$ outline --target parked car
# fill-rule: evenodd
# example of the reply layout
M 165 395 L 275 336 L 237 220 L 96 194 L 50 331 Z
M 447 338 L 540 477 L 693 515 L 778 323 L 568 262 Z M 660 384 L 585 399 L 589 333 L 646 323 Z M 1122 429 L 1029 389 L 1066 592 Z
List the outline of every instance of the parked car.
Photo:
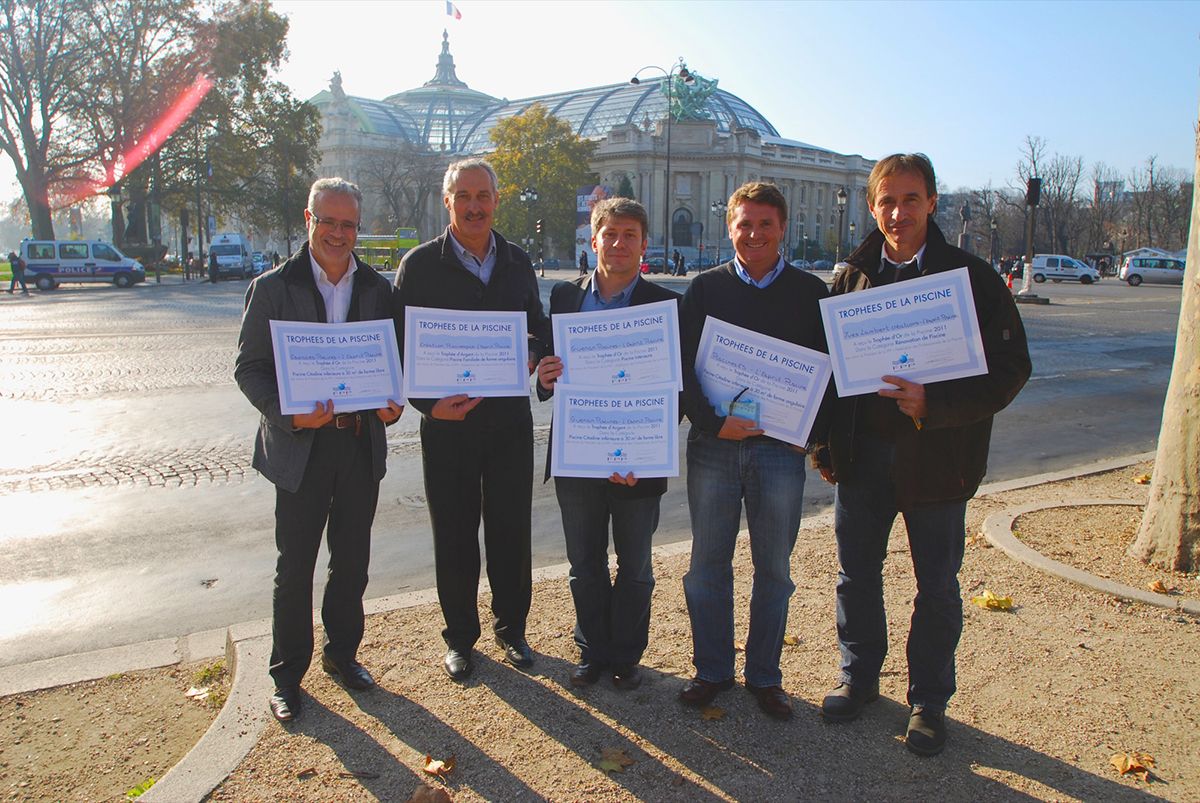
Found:
M 1047 254 L 1039 254 L 1034 256 L 1032 267 L 1032 278 L 1034 282 L 1042 283 L 1049 279 L 1054 282 L 1067 281 L 1078 281 L 1083 284 L 1089 284 L 1100 281 L 1100 273 L 1094 268 L 1080 261 L 1065 255 Z
M 823 271 L 832 270 L 834 267 L 833 261 L 822 259 L 812 262 L 812 270 L 819 271 Z
M 110 283 L 123 288 L 145 281 L 145 270 L 141 263 L 123 254 L 112 244 L 97 240 L 38 240 L 24 239 L 19 246 L 20 254 L 26 263 L 26 279 L 40 290 L 48 291 L 65 282 Z
M 559 269 L 561 266 L 561 261 L 557 258 L 547 258 L 542 261 L 540 266 L 544 269 Z
M 1127 257 L 1122 264 L 1119 275 L 1120 279 L 1127 282 L 1131 286 L 1137 286 L 1144 283 L 1182 284 L 1185 270 L 1185 261 L 1172 258 L 1144 257 Z
M 813 263 L 806 259 L 798 259 L 791 263 L 793 266 L 803 270 L 809 271 L 813 270 Z
M 254 252 L 252 256 L 253 274 L 256 276 L 268 269 L 269 262 L 266 256 L 263 252 Z
M 642 273 L 648 273 L 659 274 L 665 272 L 665 264 L 664 251 L 662 247 L 649 247 L 646 251 L 643 257 L 643 264 L 646 268 Z

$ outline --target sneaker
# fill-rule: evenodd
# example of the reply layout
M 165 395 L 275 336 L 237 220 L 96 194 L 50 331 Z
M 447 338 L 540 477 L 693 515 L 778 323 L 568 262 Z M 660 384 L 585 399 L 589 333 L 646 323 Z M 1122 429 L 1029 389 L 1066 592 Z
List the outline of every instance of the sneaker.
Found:
M 934 756 L 943 751 L 946 739 L 946 730 L 944 709 L 917 705 L 912 708 L 906 731 L 905 740 L 906 747 L 912 752 L 921 756 Z
M 878 699 L 879 695 L 879 689 L 878 682 L 868 685 L 853 685 L 845 683 L 841 683 L 827 694 L 822 703 L 821 711 L 823 716 L 827 721 L 839 723 L 852 721 L 860 715 L 865 705 Z

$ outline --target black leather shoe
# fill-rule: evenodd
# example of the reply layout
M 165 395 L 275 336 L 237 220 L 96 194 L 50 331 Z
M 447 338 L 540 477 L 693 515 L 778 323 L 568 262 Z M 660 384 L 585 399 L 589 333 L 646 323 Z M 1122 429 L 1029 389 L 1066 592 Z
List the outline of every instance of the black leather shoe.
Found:
M 761 710 L 772 718 L 780 720 L 787 720 L 791 719 L 793 712 L 788 695 L 781 686 L 760 687 L 747 683 L 746 687 L 755 698 Z
M 585 687 L 595 684 L 600 678 L 603 671 L 601 666 L 597 664 L 586 662 L 582 662 L 573 669 L 570 678 L 570 682 L 573 687 Z
M 301 698 L 299 686 L 288 686 L 286 687 L 276 688 L 269 700 L 269 707 L 275 719 L 280 722 L 290 722 L 297 718 L 301 711 Z
M 616 688 L 621 690 L 628 691 L 636 689 L 641 685 L 643 677 L 638 664 L 613 665 L 613 683 Z
M 827 694 L 823 700 L 821 710 L 822 715 L 827 721 L 839 723 L 852 721 L 860 715 L 865 705 L 878 699 L 879 695 L 879 688 L 877 682 L 868 686 L 855 686 L 845 683 L 841 683 Z
M 732 687 L 734 682 L 733 678 L 718 682 L 710 682 L 697 677 L 687 682 L 679 694 L 680 701 L 688 705 L 700 707 L 709 705 L 719 693 Z
M 322 667 L 324 671 L 339 681 L 346 688 L 354 690 L 368 690 L 375 687 L 376 683 L 368 671 L 359 663 L 353 659 L 343 662 L 336 662 L 323 654 L 322 659 Z
M 908 723 L 905 738 L 906 747 L 912 752 L 921 756 L 933 756 L 939 754 L 944 749 L 946 738 L 946 729 L 944 709 L 926 707 L 918 705 L 913 707 Z
M 465 681 L 473 671 L 473 665 L 470 650 L 460 651 L 451 647 L 444 656 L 443 666 L 448 676 L 453 680 L 460 682 Z
M 514 666 L 523 669 L 531 667 L 534 662 L 533 653 L 524 637 L 519 637 L 508 640 L 496 635 L 495 644 L 504 651 L 505 660 Z

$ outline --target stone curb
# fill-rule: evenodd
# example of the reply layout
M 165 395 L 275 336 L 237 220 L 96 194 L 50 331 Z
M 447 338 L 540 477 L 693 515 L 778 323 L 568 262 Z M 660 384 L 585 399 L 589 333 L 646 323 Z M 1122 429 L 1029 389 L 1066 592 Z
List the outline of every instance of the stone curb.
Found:
M 1142 506 L 1143 501 L 1123 499 L 1073 498 L 1059 502 L 1033 502 L 1010 508 L 987 517 L 983 525 L 983 534 L 989 542 L 1013 558 L 1039 570 L 1102 593 L 1119 598 L 1200 616 L 1200 601 L 1143 590 L 1099 577 L 1047 557 L 1019 541 L 1013 534 L 1012 525 L 1019 516 L 1036 511 L 1058 508 L 1097 505 L 1119 505 Z

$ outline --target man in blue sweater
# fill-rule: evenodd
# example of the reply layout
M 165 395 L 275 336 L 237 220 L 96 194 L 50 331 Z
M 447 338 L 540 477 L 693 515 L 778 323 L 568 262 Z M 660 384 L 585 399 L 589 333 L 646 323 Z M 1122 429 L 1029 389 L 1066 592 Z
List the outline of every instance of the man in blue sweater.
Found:
M 734 684 L 733 554 L 745 500 L 754 572 L 744 682 L 764 712 L 775 719 L 788 719 L 793 714 L 779 666 L 791 593 L 790 556 L 799 530 L 805 475 L 805 450 L 765 435 L 754 419 L 722 414 L 704 394 L 694 366 L 705 318 L 710 317 L 814 350 L 827 351 L 818 302 L 829 294 L 822 280 L 788 265 L 779 252 L 788 217 L 786 199 L 775 185 L 751 181 L 734 191 L 727 204 L 727 225 L 736 256 L 729 262 L 695 277 L 681 303 L 681 342 L 684 365 L 684 409 L 691 423 L 687 449 L 688 498 L 693 531 L 692 562 L 683 583 L 693 632 L 695 676 L 680 692 L 681 702 L 702 707 Z

